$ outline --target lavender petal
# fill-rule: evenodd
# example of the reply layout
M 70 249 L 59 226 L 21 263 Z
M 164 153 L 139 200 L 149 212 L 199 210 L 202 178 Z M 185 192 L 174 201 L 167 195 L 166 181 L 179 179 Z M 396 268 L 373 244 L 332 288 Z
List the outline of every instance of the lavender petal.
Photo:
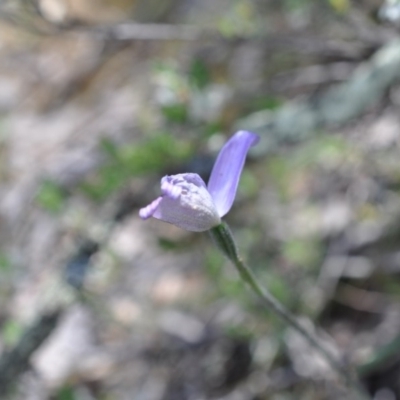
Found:
M 220 217 L 223 217 L 230 209 L 235 198 L 240 177 L 249 148 L 257 144 L 259 140 L 259 136 L 253 133 L 246 131 L 239 131 L 227 142 L 221 150 L 214 165 L 208 184 L 208 190 L 213 200 Z
M 145 220 L 153 216 L 154 212 L 156 211 L 159 206 L 160 202 L 162 201 L 162 197 L 160 197 L 156 199 L 151 203 L 147 206 L 139 210 L 139 216 L 144 220 Z
M 155 200 L 148 206 L 140 210 L 139 214 L 143 219 L 153 217 L 175 225 L 189 231 L 199 232 L 208 230 L 221 222 L 212 199 L 203 180 L 196 174 L 189 173 L 163 177 L 161 181 L 161 188 L 163 196 Z

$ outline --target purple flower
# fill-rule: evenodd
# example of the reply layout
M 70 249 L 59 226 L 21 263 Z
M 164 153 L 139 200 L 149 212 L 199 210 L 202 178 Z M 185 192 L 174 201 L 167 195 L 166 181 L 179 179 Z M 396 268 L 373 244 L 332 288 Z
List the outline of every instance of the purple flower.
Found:
M 194 173 L 188 173 L 166 176 L 161 181 L 161 189 L 162 195 L 146 207 L 141 209 L 139 214 L 142 219 L 153 217 L 175 225 L 189 231 L 199 232 L 208 230 L 220 224 L 222 218 L 230 209 L 234 201 L 240 177 L 249 148 L 258 143 L 260 137 L 252 132 L 240 131 L 231 137 L 221 150 L 214 165 L 207 188 L 201 177 Z

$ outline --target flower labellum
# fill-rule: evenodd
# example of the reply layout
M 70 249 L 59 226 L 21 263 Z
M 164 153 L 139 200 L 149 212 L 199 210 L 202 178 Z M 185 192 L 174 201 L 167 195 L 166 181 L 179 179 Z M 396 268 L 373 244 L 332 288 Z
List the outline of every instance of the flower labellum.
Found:
M 188 173 L 166 176 L 161 181 L 161 189 L 162 195 L 146 207 L 141 209 L 139 214 L 142 219 L 153 217 L 175 225 L 189 231 L 199 232 L 208 230 L 221 224 L 221 218 L 230 210 L 235 197 L 240 177 L 249 148 L 258 143 L 260 137 L 253 133 L 245 131 L 239 131 L 224 145 L 219 154 L 215 163 L 207 186 L 199 175 L 192 173 Z

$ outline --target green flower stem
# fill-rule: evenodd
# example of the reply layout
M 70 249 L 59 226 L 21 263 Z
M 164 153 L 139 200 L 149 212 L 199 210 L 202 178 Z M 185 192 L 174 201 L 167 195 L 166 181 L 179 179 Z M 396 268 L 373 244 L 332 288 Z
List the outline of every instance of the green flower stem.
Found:
M 221 251 L 235 266 L 241 277 L 262 300 L 267 307 L 272 310 L 308 341 L 313 348 L 317 350 L 337 373 L 343 378 L 347 385 L 353 388 L 358 394 L 360 398 L 365 399 L 371 398 L 365 392 L 357 380 L 354 379 L 351 372 L 346 368 L 321 344 L 319 340 L 306 330 L 286 308 L 265 288 L 260 285 L 256 277 L 239 256 L 235 242 L 231 232 L 227 224 L 223 221 L 220 225 L 210 230 L 209 232 L 214 242 Z

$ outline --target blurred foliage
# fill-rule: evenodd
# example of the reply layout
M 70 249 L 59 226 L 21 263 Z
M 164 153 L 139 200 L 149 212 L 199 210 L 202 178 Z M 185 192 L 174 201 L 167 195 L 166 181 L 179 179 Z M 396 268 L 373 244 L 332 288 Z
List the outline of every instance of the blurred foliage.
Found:
M 243 298 L 243 283 L 237 278 L 236 273 L 232 274 L 232 270 L 227 272 L 225 268 L 224 258 L 219 251 L 213 248 L 207 250 L 205 265 L 206 269 L 210 277 L 210 281 L 214 284 L 216 289 L 218 292 L 217 296 L 227 296 L 240 302 L 246 300 L 246 296 Z
M 219 21 L 218 26 L 221 33 L 226 37 L 240 36 L 244 37 L 256 34 L 262 25 L 262 21 L 252 1 L 234 0 L 232 3 L 232 7 L 228 9 L 224 15 Z
M 61 212 L 64 208 L 65 204 L 66 194 L 64 191 L 57 183 L 46 180 L 41 185 L 36 196 L 36 200 L 39 205 L 43 208 L 53 213 L 57 213 Z
M 241 176 L 241 177 L 238 189 L 238 193 L 237 195 L 240 200 L 241 197 L 250 198 L 256 196 L 258 192 L 260 183 L 255 174 L 250 170 L 244 170 Z
M 311 0 L 285 0 L 281 3 L 289 10 L 302 10 L 306 8 L 311 4 L 314 2 Z
M 208 66 L 199 58 L 194 58 L 185 71 L 175 62 L 161 61 L 155 64 L 154 70 L 155 94 L 154 93 L 155 101 L 166 121 L 174 126 L 194 127 L 198 130 L 213 131 L 214 127 L 220 123 L 221 114 L 221 108 L 225 100 L 229 94 L 229 90 L 225 84 L 217 84 L 212 76 Z
M 293 292 L 289 285 L 286 284 L 285 278 L 271 271 L 263 273 L 262 276 L 265 285 L 270 291 L 281 303 L 290 308 L 290 304 L 293 299 Z
M 80 399 L 75 396 L 75 392 L 73 388 L 68 386 L 63 386 L 58 392 L 55 397 L 55 400 L 78 400 Z
M 78 37 L 81 28 L 93 47 L 98 47 L 103 33 L 106 38 L 99 58 L 84 51 L 85 64 L 89 60 L 94 63 L 91 73 L 74 70 L 67 73 L 56 64 L 54 76 L 42 68 L 45 60 L 55 61 L 62 47 L 51 43 L 54 38 L 35 38 L 41 61 L 36 64 L 29 58 L 29 87 L 36 86 L 32 96 L 39 103 L 42 95 L 52 105 L 52 112 L 39 114 L 38 120 L 46 122 L 67 104 L 83 108 L 73 95 L 74 90 L 88 92 L 95 87 L 94 100 L 105 82 L 106 109 L 112 109 L 114 98 L 109 95 L 120 90 L 118 85 L 128 85 L 123 89 L 130 92 L 140 91 L 136 80 L 117 64 L 103 72 L 104 58 L 112 59 L 122 47 L 130 57 L 127 70 L 147 57 L 145 66 L 149 73 L 142 79 L 150 84 L 137 106 L 147 119 L 146 123 L 125 121 L 114 128 L 117 133 L 114 141 L 112 129 L 98 143 L 100 163 L 77 179 L 77 186 L 65 188 L 54 179 L 42 179 L 36 191 L 35 204 L 57 216 L 68 214 L 68 207 L 76 207 L 81 193 L 97 202 L 92 204 L 97 223 L 106 225 L 102 213 L 108 199 L 131 185 L 136 196 L 135 178 L 140 177 L 144 182 L 149 175 L 162 175 L 165 171 L 197 164 L 208 173 L 210 158 L 205 157 L 198 150 L 207 141 L 207 157 L 219 147 L 240 116 L 260 110 L 276 111 L 287 103 L 287 99 L 315 94 L 318 99 L 320 88 L 328 87 L 347 76 L 332 77 L 326 74 L 319 85 L 302 74 L 310 66 L 329 70 L 330 65 L 364 62 L 365 55 L 377 46 L 379 35 L 367 24 L 374 46 L 354 32 L 359 26 L 344 29 L 346 22 L 342 15 L 351 17 L 353 7 L 362 7 L 347 0 L 327 0 L 314 3 L 312 0 L 284 0 L 282 1 L 233 0 L 224 4 L 221 11 L 217 3 L 213 5 L 217 12 L 207 15 L 205 22 L 199 17 L 203 4 L 189 21 L 196 27 L 206 26 L 213 33 L 220 32 L 209 40 L 207 30 L 203 40 L 189 42 L 186 37 L 166 43 L 108 36 L 103 25 L 96 26 L 93 21 L 117 20 L 129 16 L 128 25 L 133 21 L 156 21 L 171 25 L 179 34 L 180 25 L 188 22 L 174 15 L 174 2 L 166 2 L 160 7 L 153 2 L 121 0 L 116 5 L 111 0 L 100 2 L 106 11 L 98 15 L 94 7 L 82 8 L 75 17 L 68 15 L 54 30 L 61 36 Z M 389 199 L 399 196 L 398 143 L 392 146 L 393 158 L 385 157 L 384 149 L 381 161 L 367 148 L 368 138 L 354 140 L 350 134 L 315 133 L 310 140 L 293 145 L 294 141 L 285 142 L 264 160 L 259 156 L 247 164 L 241 179 L 234 210 L 229 216 L 243 254 L 247 254 L 257 276 L 284 305 L 313 319 L 327 308 L 329 315 L 327 326 L 341 320 L 335 316 L 336 303 L 340 303 L 340 319 L 356 314 L 361 322 L 370 313 L 387 318 L 386 311 L 369 311 L 362 295 L 352 289 L 361 289 L 367 298 L 370 289 L 394 307 L 399 298 L 398 271 L 387 273 L 378 268 L 369 276 L 353 279 L 346 276 L 348 296 L 337 298 L 336 288 L 341 286 L 340 277 L 331 286 L 332 298 L 315 297 L 323 303 L 320 307 L 307 306 L 325 260 L 330 257 L 328 244 L 348 244 L 358 222 L 375 222 L 381 217 L 382 195 L 389 186 Z M 184 279 L 171 282 L 156 302 L 165 310 L 183 304 L 187 313 L 202 319 L 202 307 L 224 315 L 225 303 L 228 316 L 219 327 L 225 336 L 252 341 L 251 346 L 262 341 L 274 348 L 267 363 L 254 366 L 255 372 L 264 374 L 267 368 L 291 369 L 283 345 L 279 350 L 277 343 L 285 343 L 285 325 L 271 313 L 265 312 L 223 257 L 208 244 L 204 245 L 196 235 L 178 234 L 170 227 L 152 228 L 151 234 L 158 237 L 154 242 L 160 249 L 147 258 L 154 249 L 145 240 L 142 252 L 135 253 L 135 246 L 142 247 L 134 226 L 128 227 L 117 221 L 117 233 L 113 232 L 92 258 L 92 253 L 71 257 L 65 262 L 67 280 L 86 290 L 85 273 L 90 258 L 90 270 L 102 276 L 92 305 L 86 300 L 85 306 L 107 327 L 96 331 L 96 344 L 103 350 L 110 344 L 138 346 L 139 354 L 144 341 L 150 348 L 150 326 L 159 317 L 147 309 L 147 298 L 156 297 L 152 288 L 141 287 L 143 275 L 154 284 L 158 263 L 178 275 L 198 267 L 190 258 L 179 258 L 184 253 L 189 255 L 194 246 L 202 250 L 200 257 L 204 255 L 206 294 L 194 295 L 196 304 L 191 307 L 189 299 L 191 298 Z M 323 218 L 323 207 L 329 199 L 339 197 L 353 212 L 353 228 L 332 233 L 294 229 L 300 225 L 296 219 L 300 216 L 305 226 Z M 278 395 L 265 389 L 265 396 L 254 398 L 324 398 L 317 392 L 317 380 L 311 384 L 302 375 L 290 370 L 290 377 L 278 379 Z M 58 269 L 49 261 L 51 273 L 34 264 L 37 255 L 29 253 L 38 238 L 27 238 L 17 230 L 16 246 L 10 254 L 27 253 L 27 269 L 40 282 L 30 282 L 30 275 L 22 270 L 32 292 L 40 292 L 49 275 Z M 366 174 L 370 184 L 379 183 L 380 208 L 371 200 L 353 204 L 349 191 L 336 192 L 329 179 L 343 176 L 350 181 L 364 180 Z M 11 280 L 16 269 L 7 252 L 0 253 L 1 290 L 4 286 L 7 295 L 15 289 L 23 299 L 33 300 Z M 340 322 L 345 346 L 354 347 L 361 353 L 372 352 L 376 332 L 371 330 L 368 338 L 346 330 L 346 323 Z M 1 341 L 7 347 L 14 345 L 23 333 L 23 326 L 14 317 L 2 324 Z M 166 368 L 183 386 L 193 387 L 174 369 L 181 362 L 177 359 L 191 352 L 198 345 L 175 343 L 166 353 L 180 349 L 174 366 Z M 8 146 L 13 147 L 1 137 L 0 146 L 0 179 L 7 183 L 14 179 L 17 181 L 18 169 L 14 176 L 7 171 Z M 57 400 L 81 400 L 80 386 L 72 386 L 69 380 L 53 397 Z M 60 236 L 66 241 L 74 242 L 76 233 L 68 226 L 58 226 L 59 231 L 45 232 L 40 225 L 36 231 L 43 233 L 43 244 L 49 237 Z M 116 387 L 114 371 L 92 384 Z M 282 47 L 269 43 L 267 32 L 282 36 Z M 35 219 L 23 216 L 20 230 L 28 232 Z M 71 253 L 63 241 L 57 249 L 60 259 Z M 313 48 L 314 39 L 326 40 L 326 49 Z M 185 361 L 195 379 L 198 354 L 194 363 Z M 115 297 L 127 296 L 119 310 L 114 306 Z M 114 259 L 109 270 L 101 264 L 106 256 Z M 39 83 L 50 86 L 49 94 L 38 90 Z M 24 109 L 19 109 L 15 120 L 24 121 Z M 367 49 L 360 52 L 350 53 L 353 45 Z M 125 136 L 126 126 L 135 127 L 131 136 Z M 288 93 L 282 83 L 293 84 L 293 92 Z M 372 249 L 372 261 L 384 251 Z M 178 302 L 181 284 L 186 301 Z M 123 77 L 114 88 L 111 83 L 116 76 Z M 73 77 L 57 86 L 59 77 Z M 157 369 L 166 354 L 157 355 Z M 163 333 L 156 332 L 157 350 Z M 234 315 L 230 314 L 229 305 L 240 310 Z M 114 7 L 123 9 L 112 15 L 108 12 Z M 45 46 L 58 48 L 47 55 Z M 71 134 L 71 141 L 78 141 L 76 131 Z M 77 202 L 69 204 L 68 199 L 77 195 Z M 321 29 L 330 17 L 334 23 Z M 355 254 L 369 261 L 369 254 Z M 10 302 L 10 308 L 19 306 L 18 301 Z M 101 70 L 101 79 L 91 77 Z M 111 314 L 105 323 L 104 310 Z M 110 279 L 111 271 L 121 271 Z M 143 328 L 146 341 L 139 337 Z M 37 2 L 38 8 L 50 2 Z M 360 174 L 363 163 L 369 167 Z M 362 233 L 371 233 L 362 225 Z M 351 258 L 348 254 L 339 254 L 342 258 Z M 149 360 L 141 360 L 139 369 Z M 115 247 L 110 251 L 107 240 Z M 378 259 L 377 266 L 387 262 Z M 330 45 L 339 55 L 330 52 Z M 170 382 L 162 381 L 168 389 Z M 362 315 L 356 307 L 361 305 Z M 90 37 L 96 31 L 95 40 Z M 348 44 L 343 38 L 351 38 Z M 97 230 L 90 226 L 87 231 Z M 273 372 L 268 378 L 274 380 Z M 89 14 L 87 22 L 83 16 Z
M 0 270 L 2 274 L 2 276 L 4 276 L 10 272 L 11 272 L 12 268 L 12 263 L 8 256 L 5 253 L 1 252 L 0 253 Z
M 283 100 L 277 97 L 273 97 L 268 95 L 264 95 L 261 97 L 257 98 L 250 102 L 249 108 L 252 112 L 262 110 L 274 110 L 278 108 L 283 104 Z
M 288 262 L 298 266 L 302 267 L 311 271 L 315 270 L 320 267 L 320 264 L 322 260 L 322 252 L 318 240 L 314 240 L 311 238 L 293 238 L 286 241 L 283 245 L 282 254 Z
M 20 323 L 14 319 L 10 319 L 3 324 L 1 331 L 1 337 L 5 345 L 10 348 L 11 347 L 16 344 L 22 335 L 24 331 L 24 326 Z
M 230 264 L 222 262 L 224 259 L 217 250 L 211 248 L 207 251 L 205 264 L 211 281 L 215 286 L 218 297 L 227 297 L 238 302 L 247 309 L 257 310 L 265 315 L 265 310 L 263 307 L 259 308 L 253 298 L 253 294 L 248 291 L 244 283 L 240 280 Z M 284 277 L 279 275 L 269 268 L 268 264 L 272 261 L 264 259 L 259 265 L 255 265 L 255 269 L 263 283 L 279 301 L 289 307 L 292 300 L 292 291 L 285 281 Z M 275 315 L 271 314 L 268 318 Z
M 211 81 L 211 78 L 209 70 L 204 62 L 200 59 L 194 59 L 191 63 L 188 75 L 190 83 L 196 88 L 200 90 L 205 88 Z
M 310 141 L 298 146 L 291 152 L 291 156 L 287 158 L 286 154 L 281 155 L 277 154 L 269 158 L 266 163 L 266 169 L 273 183 L 278 189 L 282 200 L 287 201 L 294 195 L 299 193 L 297 189 L 302 187 L 300 181 L 305 180 L 305 176 L 310 176 L 321 171 L 332 171 L 336 172 L 338 167 L 357 165 L 359 157 L 356 149 L 343 138 L 321 133 L 317 137 Z
M 350 1 L 348 0 L 329 0 L 329 3 L 335 11 L 342 14 L 347 12 L 349 10 L 350 6 Z
M 130 144 L 118 146 L 109 140 L 103 139 L 100 144 L 101 148 L 106 160 L 94 176 L 90 176 L 86 181 L 81 184 L 81 190 L 87 195 L 93 199 L 99 201 L 104 199 L 125 184 L 133 177 L 162 170 L 167 166 L 176 165 L 188 159 L 192 152 L 192 146 L 189 141 L 183 140 L 166 133 L 155 134 L 150 138 L 141 144 Z

